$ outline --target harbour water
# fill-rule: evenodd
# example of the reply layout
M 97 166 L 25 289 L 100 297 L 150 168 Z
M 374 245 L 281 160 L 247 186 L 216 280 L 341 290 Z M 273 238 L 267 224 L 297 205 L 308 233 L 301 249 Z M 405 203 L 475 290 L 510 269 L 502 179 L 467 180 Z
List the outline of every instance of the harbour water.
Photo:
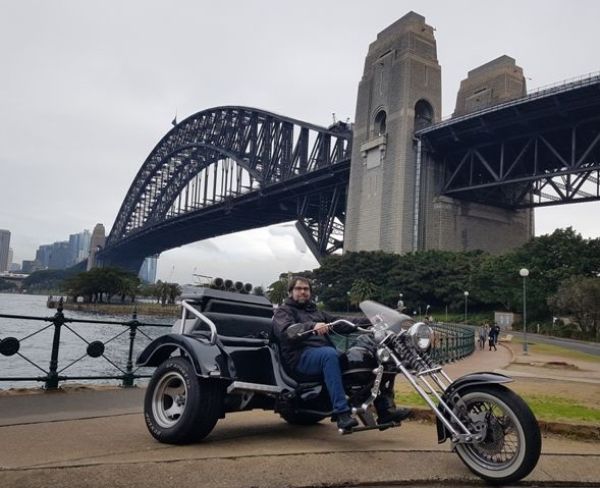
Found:
M 104 324 L 68 323 L 61 330 L 58 364 L 59 375 L 70 376 L 98 376 L 119 375 L 125 370 L 129 348 L 129 328 L 122 325 Z M 19 353 L 8 357 L 0 354 L 0 377 L 25 377 L 36 378 L 44 376 L 49 368 L 54 330 L 54 326 L 48 321 L 36 321 L 0 317 L 0 340 L 13 336 L 20 341 Z M 19 315 L 51 318 L 57 311 L 46 307 L 47 296 L 32 295 L 4 294 L 0 293 L 0 314 Z M 143 326 L 138 328 L 134 345 L 133 359 L 154 338 L 169 331 L 166 327 L 153 327 Z M 128 321 L 132 316 L 106 315 L 64 310 L 65 318 L 85 320 Z M 18 387 L 30 387 L 43 386 L 43 382 L 33 380 L 23 381 L 0 381 L 0 390 Z M 97 358 L 86 356 L 87 343 L 100 340 L 105 346 L 104 355 Z M 168 324 L 170 320 L 164 317 L 138 316 L 140 322 L 155 324 Z M 119 383 L 119 380 L 76 380 L 77 383 L 101 382 L 106 383 Z M 136 373 L 147 374 L 149 371 L 139 370 Z

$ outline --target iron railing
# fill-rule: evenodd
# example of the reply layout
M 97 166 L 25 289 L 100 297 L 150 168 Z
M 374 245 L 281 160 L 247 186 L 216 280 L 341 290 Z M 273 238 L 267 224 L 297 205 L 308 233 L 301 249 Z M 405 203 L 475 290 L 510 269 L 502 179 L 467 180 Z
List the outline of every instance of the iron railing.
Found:
M 432 358 L 436 363 L 441 364 L 452 362 L 465 357 L 473 353 L 475 349 L 475 332 L 473 328 L 465 325 L 440 323 L 431 323 L 430 325 L 434 332 L 434 337 L 430 354 Z M 357 334 L 351 334 L 347 336 L 337 335 L 332 335 L 331 338 L 339 350 L 343 352 L 347 351 L 353 344 Z
M 62 298 L 57 305 L 56 313 L 51 317 L 37 317 L 17 315 L 0 314 L 1 319 L 16 319 L 50 323 L 32 333 L 27 334 L 20 338 L 14 337 L 1 337 L 0 342 L 0 356 L 9 357 L 17 355 L 44 374 L 37 376 L 0 376 L 0 382 L 13 382 L 30 381 L 43 382 L 46 389 L 57 389 L 60 381 L 75 380 L 120 380 L 123 387 L 133 387 L 135 379 L 150 377 L 152 375 L 139 373 L 139 368 L 134 368 L 134 347 L 138 334 L 144 336 L 149 342 L 153 339 L 140 327 L 170 327 L 170 324 L 154 324 L 137 321 L 137 314 L 134 310 L 131 320 L 119 321 L 66 318 L 63 313 Z M 54 326 L 48 370 L 43 367 L 40 359 L 30 357 L 21 352 L 21 344 L 42 332 Z M 67 329 L 77 338 L 87 344 L 85 354 L 71 361 L 65 366 L 59 369 L 59 355 L 61 344 L 61 334 L 63 329 Z M 82 375 L 70 376 L 64 374 L 65 370 L 88 357 L 93 358 L 103 358 L 118 373 L 101 375 Z M 110 325 L 123 327 L 121 331 L 103 341 L 97 340 L 89 341 L 69 324 L 83 324 Z M 106 345 L 129 332 L 127 357 L 124 364 L 120 364 L 105 353 Z M 6 371 L 5 367 L 0 363 L 0 371 Z
M 139 322 L 135 311 L 130 321 L 115 321 L 66 318 L 63 313 L 62 298 L 58 303 L 56 314 L 51 317 L 37 317 L 18 315 L 0 314 L 0 318 L 49 322 L 49 324 L 21 338 L 11 337 L 0 338 L 0 356 L 10 357 L 17 355 L 45 374 L 38 376 L 0 376 L 0 382 L 9 382 L 32 381 L 43 382 L 46 389 L 57 389 L 60 381 L 75 380 L 121 380 L 123 388 L 134 386 L 135 379 L 150 378 L 151 374 L 139 374 L 139 368 L 134 368 L 133 352 L 138 333 L 151 342 L 151 337 L 143 331 L 140 327 L 170 327 L 170 324 L 157 324 Z M 431 355 L 432 359 L 439 364 L 451 362 L 467 356 L 475 350 L 475 330 L 471 327 L 455 324 L 435 323 L 431 325 L 434 331 L 434 337 Z M 38 361 L 32 359 L 21 352 L 21 343 L 50 328 L 54 326 L 49 364 L 47 371 Z M 103 375 L 84 375 L 70 376 L 63 374 L 65 370 L 87 357 L 96 358 L 102 357 L 119 373 Z M 61 343 L 61 331 L 66 328 L 77 338 L 87 344 L 85 354 L 71 361 L 59 370 L 59 355 Z M 97 340 L 89 341 L 68 324 L 72 323 L 122 326 L 123 330 L 103 341 Z M 105 345 L 129 332 L 127 359 L 124 364 L 119 364 L 105 354 Z M 338 348 L 346 351 L 353 341 L 351 336 L 333 336 Z M 0 371 L 4 371 L 3 366 Z
M 433 323 L 432 327 L 434 331 L 434 337 L 431 355 L 433 360 L 440 364 L 451 362 L 465 357 L 473 353 L 475 349 L 475 332 L 473 328 L 468 326 L 455 324 L 439 323 Z

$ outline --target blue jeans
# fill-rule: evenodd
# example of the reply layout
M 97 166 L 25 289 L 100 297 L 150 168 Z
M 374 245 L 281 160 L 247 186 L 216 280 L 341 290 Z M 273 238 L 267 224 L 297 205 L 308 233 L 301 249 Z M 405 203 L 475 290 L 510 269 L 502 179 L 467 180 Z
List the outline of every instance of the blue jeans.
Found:
M 296 367 L 297 371 L 303 374 L 310 375 L 318 375 L 323 374 L 328 393 L 330 397 L 334 412 L 339 413 L 346 412 L 350 410 L 343 387 L 341 371 L 337 351 L 334 347 L 325 346 L 323 347 L 309 347 L 304 350 Z

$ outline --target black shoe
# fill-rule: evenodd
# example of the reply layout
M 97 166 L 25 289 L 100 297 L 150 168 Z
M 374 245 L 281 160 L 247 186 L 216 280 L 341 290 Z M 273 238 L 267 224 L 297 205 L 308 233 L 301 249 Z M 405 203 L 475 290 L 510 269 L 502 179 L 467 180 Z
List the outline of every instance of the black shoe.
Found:
M 350 412 L 345 412 L 341 413 L 338 413 L 336 421 L 338 428 L 345 431 L 357 426 L 358 426 L 358 421 L 350 415 Z
M 412 410 L 408 408 L 394 408 L 378 414 L 378 424 L 383 424 L 393 422 L 398 423 L 406 419 L 412 415 Z

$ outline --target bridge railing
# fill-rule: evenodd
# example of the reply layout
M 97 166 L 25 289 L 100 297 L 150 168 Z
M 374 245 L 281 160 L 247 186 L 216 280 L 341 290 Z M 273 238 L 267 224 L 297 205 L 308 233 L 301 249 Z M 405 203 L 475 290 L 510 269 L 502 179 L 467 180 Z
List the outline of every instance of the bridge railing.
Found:
M 432 327 L 434 331 L 434 337 L 431 355 L 433 360 L 440 364 L 451 362 L 465 357 L 473 353 L 475 349 L 475 332 L 473 328 L 464 325 L 445 323 L 433 323 Z
M 30 321 L 46 323 L 34 331 L 19 338 L 2 334 L 2 322 L 0 322 L 0 385 L 4 382 L 42 382 L 46 389 L 56 389 L 61 381 L 82 380 L 120 380 L 123 387 L 134 387 L 134 380 L 141 378 L 149 378 L 151 374 L 145 374 L 134 366 L 134 350 L 137 342 L 144 341 L 148 343 L 153 339 L 148 331 L 152 329 L 170 327 L 170 324 L 160 324 L 139 322 L 135 311 L 130 320 L 119 321 L 80 319 L 64 317 L 61 299 L 58 304 L 56 313 L 51 317 L 37 317 L 18 315 L 0 314 L 0 319 L 15 319 L 21 321 Z M 106 374 L 86 374 L 66 375 L 65 371 L 78 363 L 82 363 L 88 359 L 103 359 L 103 366 L 108 366 L 110 371 Z M 3 373 L 13 369 L 1 363 L 17 356 L 41 373 L 37 376 L 29 375 L 7 376 Z M 40 334 L 53 327 L 50 357 L 43 360 L 42 355 L 48 352 L 45 346 L 40 346 Z M 86 348 L 79 349 L 67 346 L 62 335 L 65 330 L 69 332 L 70 338 Z M 95 327 L 95 331 L 104 340 L 88 340 L 89 326 Z M 105 351 L 108 344 L 113 347 L 111 356 Z M 74 326 L 74 324 L 85 324 L 86 331 Z M 32 347 L 26 352 L 21 351 L 24 344 Z M 94 363 L 94 370 L 98 372 L 102 367 Z M 102 335 L 96 327 L 103 327 Z M 70 351 L 65 353 L 67 347 Z M 32 338 L 37 337 L 37 341 Z M 49 359 L 49 363 L 44 362 Z
M 487 113 L 495 112 L 504 108 L 547 96 L 585 86 L 596 84 L 600 82 L 600 72 L 591 72 L 586 74 L 542 86 L 529 91 L 523 96 L 464 114 L 456 117 L 451 114 L 442 117 L 440 121 L 425 128 L 417 132 L 423 134 L 457 122 Z
M 433 360 L 439 364 L 443 364 L 461 359 L 473 353 L 475 349 L 475 332 L 473 328 L 465 325 L 441 323 L 432 323 L 431 326 L 434 332 L 432 347 L 430 354 Z M 357 335 L 352 334 L 348 336 L 332 336 L 331 338 L 338 349 L 345 352 L 354 343 L 353 338 L 357 337 Z

